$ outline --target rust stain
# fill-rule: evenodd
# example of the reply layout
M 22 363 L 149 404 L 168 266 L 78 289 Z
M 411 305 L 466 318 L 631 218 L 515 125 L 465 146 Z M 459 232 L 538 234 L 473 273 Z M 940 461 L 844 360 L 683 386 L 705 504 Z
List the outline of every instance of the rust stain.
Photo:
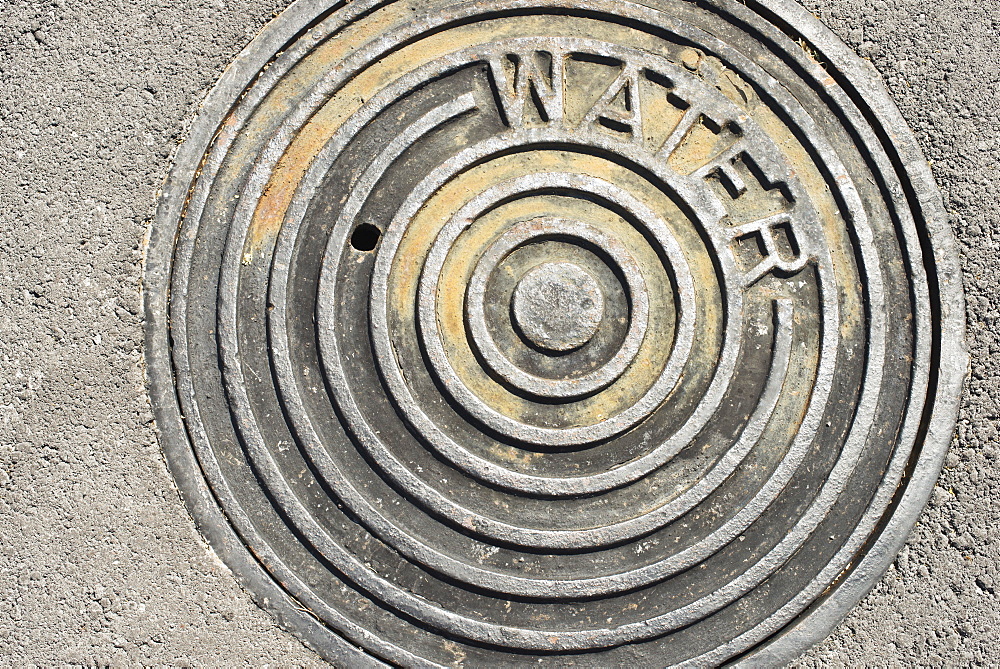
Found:
M 362 107 L 366 100 L 404 73 L 442 56 L 474 44 L 483 44 L 503 38 L 531 35 L 569 36 L 590 35 L 668 55 L 667 43 L 647 34 L 594 20 L 576 17 L 562 17 L 557 23 L 542 17 L 524 16 L 485 21 L 427 37 L 387 57 L 355 77 L 326 103 L 300 132 L 280 160 L 263 192 L 251 223 L 246 257 L 251 258 L 277 235 L 297 187 L 316 155 L 342 124 Z M 291 72 L 271 96 L 279 107 L 289 91 L 311 85 L 324 73 L 335 68 L 349 54 L 383 33 L 413 18 L 414 12 L 407 3 L 393 3 L 359 22 L 323 45 L 309 58 Z
M 245 257 L 251 257 L 276 235 L 299 182 L 318 152 L 342 124 L 363 104 L 364 96 L 360 91 L 377 90 L 391 75 L 382 68 L 370 68 L 351 81 L 347 88 L 356 90 L 342 91 L 333 97 L 302 130 L 282 157 L 264 190 L 254 214 L 249 236 L 249 246 Z M 381 9 L 365 19 L 348 27 L 334 39 L 327 41 L 284 78 L 271 97 L 277 100 L 276 105 L 282 106 L 282 101 L 297 98 L 292 91 L 307 90 L 329 71 L 336 69 L 349 54 L 389 30 L 412 18 L 413 9 L 405 3 L 396 3 Z

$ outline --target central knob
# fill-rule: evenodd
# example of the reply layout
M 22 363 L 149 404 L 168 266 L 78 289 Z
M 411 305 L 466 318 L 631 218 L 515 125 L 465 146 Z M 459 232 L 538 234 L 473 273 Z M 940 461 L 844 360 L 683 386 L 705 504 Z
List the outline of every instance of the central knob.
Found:
M 538 348 L 559 352 L 567 352 L 583 346 L 594 336 L 604 315 L 604 296 L 595 278 L 578 265 L 568 262 L 548 262 L 537 266 L 527 272 L 518 283 L 513 293 L 512 304 L 513 317 L 524 336 Z

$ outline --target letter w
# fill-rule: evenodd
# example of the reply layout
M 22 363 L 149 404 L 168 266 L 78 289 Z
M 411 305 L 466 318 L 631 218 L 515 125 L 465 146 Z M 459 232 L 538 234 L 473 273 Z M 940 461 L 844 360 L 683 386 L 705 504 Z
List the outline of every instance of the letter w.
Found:
M 508 126 L 521 128 L 525 122 L 525 107 L 529 100 L 535 107 L 541 119 L 546 122 L 561 122 L 563 114 L 563 76 L 561 59 L 554 54 L 536 51 L 520 54 L 511 54 L 489 57 L 489 64 L 495 91 L 501 111 Z

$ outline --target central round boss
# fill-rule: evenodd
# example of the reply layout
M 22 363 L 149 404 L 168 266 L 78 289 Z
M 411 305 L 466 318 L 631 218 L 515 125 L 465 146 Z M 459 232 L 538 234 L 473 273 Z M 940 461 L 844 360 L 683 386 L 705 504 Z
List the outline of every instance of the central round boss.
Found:
M 578 265 L 568 262 L 553 261 L 540 264 L 526 274 L 518 283 L 515 289 L 512 304 L 514 318 L 521 332 L 538 348 L 556 352 L 567 352 L 578 348 L 587 343 L 596 332 L 604 316 L 604 299 L 602 290 L 593 277 Z

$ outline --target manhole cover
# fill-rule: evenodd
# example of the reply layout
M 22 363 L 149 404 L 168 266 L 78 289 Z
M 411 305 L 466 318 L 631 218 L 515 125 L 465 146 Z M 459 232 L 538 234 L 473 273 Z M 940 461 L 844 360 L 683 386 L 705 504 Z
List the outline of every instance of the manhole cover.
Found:
M 962 300 L 955 253 L 936 190 L 913 139 L 871 69 L 790 0 L 398 2 L 299 1 L 271 24 L 226 72 L 181 150 L 154 224 L 146 274 L 151 392 L 170 465 L 203 532 L 264 606 L 331 660 L 419 665 L 532 663 L 642 666 L 788 659 L 821 637 L 883 573 L 928 497 L 950 438 L 964 365 Z

